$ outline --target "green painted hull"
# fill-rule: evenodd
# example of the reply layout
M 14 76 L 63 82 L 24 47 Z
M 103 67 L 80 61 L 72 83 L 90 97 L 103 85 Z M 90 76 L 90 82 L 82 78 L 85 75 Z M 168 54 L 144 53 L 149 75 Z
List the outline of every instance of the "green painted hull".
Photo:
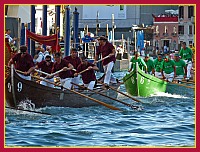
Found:
M 146 97 L 150 96 L 159 92 L 166 92 L 167 82 L 155 77 L 152 75 L 144 73 L 139 67 L 138 67 L 134 69 L 136 69 L 137 70 L 132 71 L 131 73 L 126 75 L 123 79 L 123 80 L 127 93 L 133 96 L 139 96 Z

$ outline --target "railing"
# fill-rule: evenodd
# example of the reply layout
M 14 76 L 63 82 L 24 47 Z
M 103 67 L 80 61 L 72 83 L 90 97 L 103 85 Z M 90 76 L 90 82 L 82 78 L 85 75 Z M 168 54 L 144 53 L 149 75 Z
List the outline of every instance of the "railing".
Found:
M 175 36 L 173 37 L 177 36 L 177 33 L 171 33 L 171 36 Z
M 170 35 L 167 33 L 163 33 L 164 38 L 165 37 L 168 37 Z
M 154 32 L 153 35 L 157 37 L 161 35 L 160 34 L 159 32 Z
M 96 53 L 97 45 L 96 47 L 96 42 L 91 42 L 87 43 L 78 43 L 79 45 L 78 50 L 79 56 L 82 54 L 89 59 L 94 59 Z M 73 48 L 76 44 L 75 43 L 71 43 L 70 49 L 71 48 Z

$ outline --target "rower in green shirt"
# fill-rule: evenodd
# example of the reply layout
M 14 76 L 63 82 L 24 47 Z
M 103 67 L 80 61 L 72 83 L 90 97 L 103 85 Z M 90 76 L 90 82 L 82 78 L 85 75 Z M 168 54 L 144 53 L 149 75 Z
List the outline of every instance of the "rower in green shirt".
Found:
M 152 74 L 155 75 L 155 69 L 153 61 L 150 59 L 149 54 L 145 54 L 145 59 L 144 60 L 147 66 L 147 72 L 148 74 Z
M 186 78 L 187 74 L 187 68 L 185 63 L 181 58 L 180 60 L 179 54 L 175 54 L 174 57 L 175 64 L 176 68 L 176 76 L 174 80 L 180 82 L 181 82 L 183 78 Z
M 163 54 L 158 54 L 157 59 L 154 60 L 155 73 L 155 77 L 162 78 L 161 69 L 161 63 L 163 62 L 162 55 Z
M 136 66 L 136 62 L 138 62 L 138 65 L 140 69 L 144 71 L 144 70 L 147 71 L 147 66 L 143 59 L 140 57 L 140 53 L 139 52 L 135 52 L 135 56 L 131 58 L 130 62 L 132 62 L 131 67 L 128 71 L 129 72 L 131 72 L 134 67 L 134 70 Z
M 182 58 L 185 62 L 187 67 L 187 79 L 189 80 L 191 77 L 191 73 L 190 72 L 192 68 L 192 62 L 194 59 L 193 53 L 191 49 L 187 47 L 186 46 L 186 42 L 183 42 L 182 45 L 182 47 L 179 53 L 180 57 L 181 55 L 181 60 Z
M 174 77 L 176 77 L 176 71 L 175 62 L 173 60 L 169 59 L 169 57 L 170 56 L 166 55 L 164 60 L 163 61 L 161 65 L 161 73 L 163 77 L 163 79 L 165 79 L 170 82 L 172 82 Z

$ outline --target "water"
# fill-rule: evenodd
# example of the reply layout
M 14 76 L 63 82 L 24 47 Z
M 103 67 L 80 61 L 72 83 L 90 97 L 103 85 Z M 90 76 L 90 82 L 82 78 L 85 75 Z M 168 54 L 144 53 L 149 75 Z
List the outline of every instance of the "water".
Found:
M 36 109 L 36 111 L 53 114 L 50 116 L 41 114 L 37 114 L 29 112 L 25 112 L 6 109 L 6 117 L 5 122 L 6 126 L 5 133 L 5 145 L 9 147 L 11 146 L 38 147 L 102 147 L 107 146 L 111 147 L 115 146 L 119 147 L 147 147 L 151 146 L 162 147 L 195 147 L 195 108 L 194 103 L 195 99 L 194 90 L 183 87 L 176 86 L 171 89 L 175 92 L 158 94 L 148 98 L 135 97 L 144 103 L 137 103 L 130 99 L 119 94 L 119 99 L 123 101 L 141 107 L 138 109 L 133 109 L 115 101 L 113 105 L 122 109 L 122 112 L 111 110 L 105 107 L 101 106 L 78 108 L 50 107 Z M 124 73 L 122 71 L 114 74 L 119 78 L 123 77 Z M 122 84 L 120 91 L 125 92 L 124 86 Z

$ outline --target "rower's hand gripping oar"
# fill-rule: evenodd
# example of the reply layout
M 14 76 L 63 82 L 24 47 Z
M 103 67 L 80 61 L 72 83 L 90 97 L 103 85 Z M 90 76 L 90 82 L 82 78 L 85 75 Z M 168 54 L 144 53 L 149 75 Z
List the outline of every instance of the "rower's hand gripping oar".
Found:
M 106 59 L 110 57 L 109 55 L 97 61 L 94 61 L 94 65 L 95 64 Z
M 56 75 L 61 72 L 65 70 L 64 69 L 60 69 L 62 70 L 56 71 L 56 72 L 51 74 L 51 78 L 52 77 L 55 75 Z M 70 70 L 76 71 L 76 69 L 72 69 Z

